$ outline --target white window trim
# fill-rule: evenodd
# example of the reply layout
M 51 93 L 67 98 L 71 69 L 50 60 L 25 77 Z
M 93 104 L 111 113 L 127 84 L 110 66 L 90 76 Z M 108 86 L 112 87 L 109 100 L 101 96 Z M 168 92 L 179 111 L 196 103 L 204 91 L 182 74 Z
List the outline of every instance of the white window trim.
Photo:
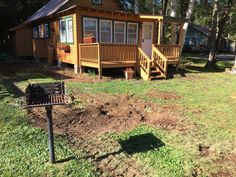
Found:
M 100 33 L 102 33 L 101 26 L 102 28 L 101 22 L 105 22 L 103 21 L 108 22 L 110 22 L 111 30 L 111 41 L 108 43 L 112 43 L 113 41 L 113 24 L 111 20 L 105 20 L 101 19 L 100 21 L 99 19 L 99 33 L 100 39 L 98 40 L 102 43 L 106 43 L 104 42 L 102 42 L 101 39 L 102 34 Z
M 98 42 L 98 19 L 94 18 L 92 18 L 84 17 L 83 20 L 83 37 L 84 39 L 85 29 L 85 25 L 84 24 L 86 19 L 93 20 L 97 21 L 96 22 L 96 42 Z
M 114 43 L 119 44 L 126 44 L 126 38 L 127 30 L 126 25 L 127 27 L 126 22 L 120 21 L 114 21 Z M 116 28 L 115 28 L 117 23 L 123 23 L 124 25 L 124 43 L 117 43 L 116 40 L 116 30 L 115 32 Z
M 69 44 L 74 43 L 74 38 L 73 23 L 73 17 L 67 17 L 63 19 L 60 19 L 59 24 L 60 28 L 59 26 L 60 34 L 60 42 L 63 43 L 71 43 Z M 68 41 L 68 21 L 71 20 L 72 20 L 72 41 Z M 66 23 L 66 31 L 65 29 L 66 35 L 65 33 L 66 37 L 65 35 L 65 40 L 62 41 L 61 36 L 62 36 L 61 25 L 62 27 L 61 23 L 64 22 Z
M 137 23 L 128 22 L 127 27 L 127 44 L 129 40 L 129 34 L 130 34 L 128 30 L 129 30 L 129 25 L 132 24 L 136 25 L 137 26 L 136 37 L 136 43 L 134 44 L 138 44 L 139 34 L 139 24 Z M 128 44 L 132 44 L 134 43 L 130 43 Z M 132 32 L 132 34 L 133 34 L 133 33 Z
M 73 18 L 67 18 L 66 21 L 66 42 L 69 43 L 73 43 L 74 41 L 73 27 L 73 22 Z M 68 37 L 69 33 L 68 34 L 69 28 L 69 21 L 71 21 L 72 23 L 72 30 L 71 28 L 72 36 L 72 41 L 68 41 Z
M 62 27 L 61 23 L 65 21 L 66 23 L 66 19 L 60 19 L 59 24 L 60 28 L 59 26 L 60 34 L 60 42 L 62 43 L 66 43 L 67 39 L 66 41 L 66 37 L 65 40 L 62 40 L 61 35 L 62 37 L 61 25 Z
M 73 24 L 74 26 L 73 21 L 73 17 L 68 17 L 60 19 L 59 24 L 60 28 L 59 26 L 60 34 L 60 42 L 63 43 L 71 43 L 69 44 L 74 43 L 74 37 Z M 68 41 L 68 21 L 71 20 L 72 20 L 72 41 Z M 62 22 L 65 22 L 66 26 L 66 28 L 65 32 L 66 32 L 65 36 L 65 40 L 62 41 L 61 36 L 62 36 L 61 25 Z

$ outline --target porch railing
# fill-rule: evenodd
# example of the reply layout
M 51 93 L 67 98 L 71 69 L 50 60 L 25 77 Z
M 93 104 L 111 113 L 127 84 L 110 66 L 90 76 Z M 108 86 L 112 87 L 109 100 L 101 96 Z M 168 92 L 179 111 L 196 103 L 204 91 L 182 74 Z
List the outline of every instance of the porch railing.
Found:
M 148 79 L 149 77 L 150 79 L 151 65 L 152 62 L 149 56 L 139 47 L 138 50 L 138 56 L 139 64 L 141 68 L 145 73 Z
M 137 57 L 137 53 L 138 45 L 120 44 L 116 44 L 98 43 L 94 43 L 92 44 L 79 44 L 79 56 L 81 61 L 94 62 L 116 62 L 121 61 L 119 62 L 126 61 L 131 61 L 136 62 Z
M 79 57 L 81 61 L 93 62 L 97 63 L 99 60 L 99 55 L 100 57 L 99 51 L 100 53 L 99 48 L 99 44 L 97 43 L 93 43 L 95 44 L 79 44 Z
M 164 75 L 166 78 L 167 76 L 167 67 L 168 63 L 167 65 L 168 60 L 166 56 L 157 48 L 156 48 L 154 44 L 152 47 L 152 52 L 153 60 L 154 64 L 158 66 L 158 67 Z
M 120 61 L 136 61 L 137 55 L 137 51 L 138 47 L 137 45 L 123 44 L 108 44 L 103 43 L 99 44 L 100 48 L 100 52 L 101 60 L 105 62 Z
M 180 56 L 180 45 L 155 45 L 156 48 L 164 55 L 165 55 L 168 60 L 179 60 Z

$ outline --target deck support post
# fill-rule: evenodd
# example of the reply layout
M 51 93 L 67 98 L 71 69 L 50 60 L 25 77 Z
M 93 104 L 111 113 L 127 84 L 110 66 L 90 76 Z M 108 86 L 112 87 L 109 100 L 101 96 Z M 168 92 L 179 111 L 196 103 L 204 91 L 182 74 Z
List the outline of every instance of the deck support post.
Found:
M 102 68 L 100 66 L 98 69 L 99 77 L 99 79 L 102 79 Z
M 60 68 L 62 67 L 62 65 L 61 61 L 58 60 L 57 63 L 57 67 Z
M 99 43 L 98 45 L 98 67 L 99 79 L 102 79 L 102 66 L 101 57 L 100 52 L 101 54 L 100 45 Z
M 78 65 L 76 63 L 74 66 L 74 73 L 77 74 L 80 72 L 79 69 Z

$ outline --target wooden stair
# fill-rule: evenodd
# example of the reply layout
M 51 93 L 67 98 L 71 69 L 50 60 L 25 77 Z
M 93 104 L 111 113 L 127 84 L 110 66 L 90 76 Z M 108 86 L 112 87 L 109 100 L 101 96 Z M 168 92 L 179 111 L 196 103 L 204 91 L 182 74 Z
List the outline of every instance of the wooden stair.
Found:
M 163 72 L 157 67 L 159 66 L 155 66 L 155 65 L 151 67 L 149 80 L 153 80 L 166 78 L 165 77 L 165 76 Z
M 138 72 L 143 79 L 149 81 L 157 79 L 162 79 L 167 77 L 167 59 L 154 45 L 152 49 L 153 52 L 152 56 L 153 56 L 152 60 L 149 56 L 148 57 L 145 53 L 141 48 L 138 48 L 138 55 L 139 63 Z

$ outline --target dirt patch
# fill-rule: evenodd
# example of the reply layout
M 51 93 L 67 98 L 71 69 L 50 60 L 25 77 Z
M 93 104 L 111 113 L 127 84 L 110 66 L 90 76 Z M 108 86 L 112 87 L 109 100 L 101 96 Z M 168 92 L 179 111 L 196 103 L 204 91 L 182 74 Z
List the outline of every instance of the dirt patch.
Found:
M 156 98 L 164 100 L 179 100 L 181 97 L 173 93 L 164 91 L 152 90 L 154 91 L 150 91 L 148 95 L 153 98 Z
M 226 168 L 222 169 L 221 169 L 217 172 L 211 173 L 211 176 L 214 177 L 232 177 L 236 176 L 235 170 L 234 172 L 231 167 L 236 167 L 236 154 L 226 154 L 228 155 L 224 155 L 219 158 L 215 160 L 212 161 L 218 166 L 221 167 L 223 166 L 226 167 Z M 228 169 L 227 167 L 229 167 Z
M 53 78 L 57 80 L 60 80 L 74 82 L 90 83 L 99 82 L 106 82 L 112 80 L 112 78 L 106 77 L 101 78 L 103 79 L 99 79 L 98 75 L 95 75 L 91 76 L 87 74 L 75 74 L 73 69 L 74 68 L 65 66 L 60 69 L 58 67 L 54 66 L 49 66 L 45 63 L 40 62 L 36 62 L 33 60 L 16 60 L 13 62 L 6 62 L 0 65 L 0 73 L 4 75 L 5 76 L 15 76 L 13 75 L 20 71 L 38 73 L 42 73 Z M 21 78 L 16 78 L 19 79 Z
M 112 96 L 104 95 L 91 95 L 81 94 L 76 97 L 85 101 L 88 106 L 85 108 L 71 108 L 70 106 L 62 107 L 54 107 L 53 113 L 55 130 L 59 133 L 64 133 L 73 134 L 73 136 L 90 136 L 108 133 L 109 132 L 119 132 L 127 130 L 133 128 L 142 122 L 144 122 L 148 119 L 147 110 L 152 106 L 144 101 L 136 99 L 130 96 L 126 95 L 117 96 L 113 95 Z M 31 110 L 30 115 L 32 119 L 34 124 L 41 127 L 46 128 L 45 110 L 42 108 L 39 108 Z
M 212 173 L 211 172 L 211 177 L 233 177 L 234 175 L 228 171 L 218 171 L 220 172 Z
M 210 146 L 209 145 L 199 144 L 198 146 L 198 150 L 201 156 L 209 156 L 210 154 Z
M 99 79 L 98 75 L 89 76 L 88 74 L 75 74 L 73 70 L 73 69 L 67 67 L 59 69 L 56 67 L 50 67 L 50 69 L 47 68 L 49 67 L 45 67 L 41 72 L 42 72 L 46 75 L 50 76 L 58 80 L 61 80 L 73 82 L 89 83 L 102 82 L 106 82 L 112 80 L 112 78 L 106 77 L 101 78 L 103 79 Z
M 72 101 L 79 99 L 80 103 L 87 106 L 74 105 L 73 107 L 70 105 L 62 107 L 54 107 L 53 111 L 54 123 L 55 129 L 57 133 L 64 134 L 68 134 L 76 137 L 87 136 L 101 135 L 106 133 L 115 132 L 121 132 L 129 130 L 134 128 L 138 125 L 143 123 L 147 123 L 156 126 L 160 127 L 167 130 L 174 131 L 187 132 L 188 130 L 194 128 L 186 124 L 186 122 L 177 115 L 177 111 L 173 108 L 166 108 L 159 112 L 155 110 L 159 105 L 144 101 L 144 100 L 137 99 L 132 96 L 126 95 L 115 95 L 101 94 L 97 95 L 93 94 L 81 94 L 83 93 L 73 96 Z M 46 123 L 45 112 L 44 108 L 37 108 L 30 111 L 29 114 L 35 126 L 38 126 L 46 129 Z

